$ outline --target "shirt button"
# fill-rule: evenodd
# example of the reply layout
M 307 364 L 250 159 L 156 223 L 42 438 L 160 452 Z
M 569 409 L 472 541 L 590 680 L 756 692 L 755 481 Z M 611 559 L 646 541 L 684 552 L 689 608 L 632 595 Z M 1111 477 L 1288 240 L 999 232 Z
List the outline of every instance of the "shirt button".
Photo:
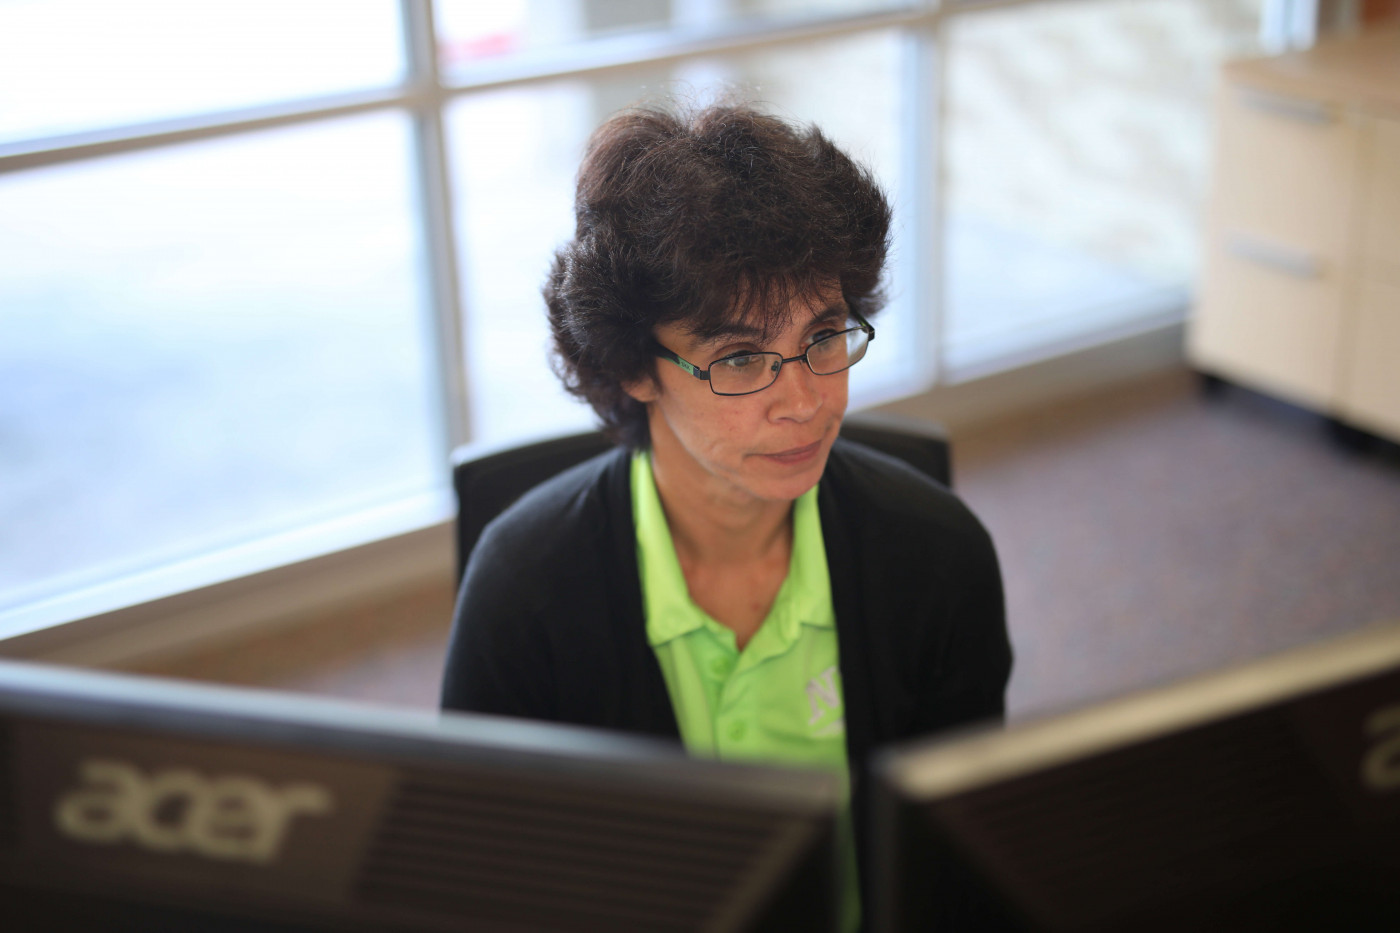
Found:
M 730 671 L 730 665 L 727 659 L 723 658 L 716 658 L 711 661 L 710 668 L 712 675 L 717 678 L 723 678 L 727 677 Z
M 747 732 L 747 726 L 743 721 L 732 722 L 728 729 L 728 736 L 733 741 L 738 741 L 743 739 Z

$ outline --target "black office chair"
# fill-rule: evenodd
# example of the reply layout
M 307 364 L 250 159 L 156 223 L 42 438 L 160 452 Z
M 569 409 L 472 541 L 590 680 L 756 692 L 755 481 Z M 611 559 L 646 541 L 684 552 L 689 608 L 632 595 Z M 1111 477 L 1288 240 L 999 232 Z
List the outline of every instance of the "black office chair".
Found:
M 589 431 L 506 448 L 463 445 L 452 452 L 453 482 L 459 508 L 456 527 L 457 577 L 459 584 L 468 560 L 484 527 L 529 489 L 572 466 L 607 450 L 613 445 L 598 431 Z M 940 426 L 915 419 L 889 415 L 865 413 L 848 416 L 841 427 L 841 436 L 867 445 L 902 460 L 945 485 L 951 486 L 951 461 L 947 435 Z

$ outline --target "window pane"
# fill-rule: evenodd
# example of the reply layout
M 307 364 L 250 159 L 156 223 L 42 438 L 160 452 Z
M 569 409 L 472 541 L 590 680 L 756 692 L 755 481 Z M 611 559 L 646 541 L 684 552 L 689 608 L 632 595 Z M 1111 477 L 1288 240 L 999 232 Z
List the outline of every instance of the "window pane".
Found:
M 739 22 L 770 23 L 779 19 L 846 15 L 905 5 L 884 0 L 672 0 L 498 0 L 489 4 L 473 0 L 442 0 L 437 5 L 440 57 L 445 68 L 469 67 L 516 54 L 541 51 L 582 42 L 652 32 L 720 26 Z
M 398 81 L 404 69 L 398 4 L 388 0 L 362 0 L 350 4 L 315 0 L 241 0 L 221 3 L 178 0 L 6 0 L 0 12 L 0 142 L 288 100 L 299 97 L 366 88 Z
M 587 135 L 616 109 L 667 90 L 688 98 L 699 88 L 728 85 L 747 91 L 767 108 L 796 121 L 817 123 L 854 156 L 868 164 L 896 197 L 898 187 L 900 38 L 882 31 L 841 40 L 765 50 L 747 55 L 691 61 L 667 71 L 631 73 L 625 78 L 559 82 L 462 96 L 448 112 L 467 324 L 465 337 L 474 437 L 495 442 L 592 424 L 591 410 L 566 396 L 547 367 L 548 331 L 540 289 L 556 247 L 572 236 L 573 181 Z M 911 344 L 910 309 L 897 302 L 875 320 L 879 335 L 865 360 L 852 371 L 853 400 L 896 377 L 908 380 L 916 350 Z
M 1255 49 L 1261 0 L 1067 0 L 955 15 L 947 30 L 945 356 L 953 375 L 1154 316 L 1179 315 L 1195 274 L 1198 218 L 1206 182 L 1211 89 L 1221 60 Z
M 0 402 L 0 607 L 388 502 L 436 487 L 442 474 L 420 272 L 421 252 L 413 219 L 409 120 L 389 113 L 0 177 Z

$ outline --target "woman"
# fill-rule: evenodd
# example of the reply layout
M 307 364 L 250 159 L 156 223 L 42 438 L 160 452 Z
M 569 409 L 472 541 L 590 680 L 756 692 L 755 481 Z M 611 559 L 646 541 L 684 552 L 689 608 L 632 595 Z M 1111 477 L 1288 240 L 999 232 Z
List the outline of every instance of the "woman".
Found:
M 814 128 L 796 128 L 744 106 L 718 106 L 686 114 L 648 109 L 628 111 L 605 122 L 591 140 L 578 177 L 575 238 L 560 250 L 545 289 L 559 372 L 569 390 L 589 402 L 619 447 L 536 488 L 488 528 L 474 550 L 459 598 L 444 682 L 443 707 L 607 727 L 680 739 L 692 753 L 830 767 L 851 774 L 858 839 L 864 835 L 860 776 L 874 747 L 1001 715 L 1010 661 L 997 559 L 985 529 L 949 491 L 902 463 L 837 437 L 847 402 L 847 374 L 873 337 L 890 226 L 889 205 L 872 178 Z

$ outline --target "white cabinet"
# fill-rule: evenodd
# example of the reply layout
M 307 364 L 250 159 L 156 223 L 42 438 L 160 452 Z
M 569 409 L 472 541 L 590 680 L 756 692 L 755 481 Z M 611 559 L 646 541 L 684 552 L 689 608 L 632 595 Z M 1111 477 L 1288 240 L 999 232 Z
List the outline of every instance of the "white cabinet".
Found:
M 1202 280 L 1188 342 L 1189 357 L 1199 369 L 1294 401 L 1371 431 L 1400 439 L 1400 31 L 1333 41 L 1308 52 L 1227 64 L 1218 101 L 1214 177 Z

